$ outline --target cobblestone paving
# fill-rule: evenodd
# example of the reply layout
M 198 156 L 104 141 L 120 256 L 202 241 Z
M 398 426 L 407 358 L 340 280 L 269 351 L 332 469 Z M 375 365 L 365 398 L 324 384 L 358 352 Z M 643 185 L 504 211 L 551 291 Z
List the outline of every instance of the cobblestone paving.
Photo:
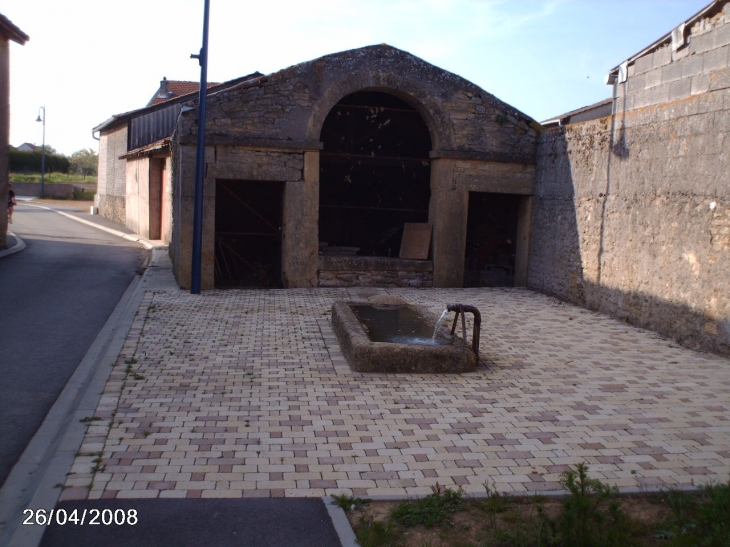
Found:
M 365 295 L 360 289 L 315 289 L 311 290 L 212 291 L 197 296 L 182 292 L 148 292 L 114 369 L 62 494 L 62 499 L 320 496 L 338 491 L 361 495 L 419 495 L 431 493 L 431 485 L 462 486 L 467 493 L 484 492 L 485 481 L 505 492 L 557 490 L 560 473 L 579 462 L 588 462 L 591 475 L 621 487 L 654 487 L 728 480 L 730 471 L 730 360 L 690 351 L 656 335 L 524 289 L 427 289 L 377 290 L 429 307 L 437 316 L 450 301 L 476 305 L 483 315 L 481 355 L 489 365 L 463 375 L 365 374 L 352 372 L 341 354 L 329 321 L 332 301 Z

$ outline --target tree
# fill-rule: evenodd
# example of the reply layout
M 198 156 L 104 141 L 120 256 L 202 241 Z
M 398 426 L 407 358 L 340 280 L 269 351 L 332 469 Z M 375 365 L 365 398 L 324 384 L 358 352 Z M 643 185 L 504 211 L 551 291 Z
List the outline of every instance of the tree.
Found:
M 70 167 L 72 172 L 80 174 L 84 176 L 84 178 L 88 175 L 96 175 L 98 170 L 98 155 L 90 148 L 86 149 L 83 149 L 73 153 L 70 158 Z

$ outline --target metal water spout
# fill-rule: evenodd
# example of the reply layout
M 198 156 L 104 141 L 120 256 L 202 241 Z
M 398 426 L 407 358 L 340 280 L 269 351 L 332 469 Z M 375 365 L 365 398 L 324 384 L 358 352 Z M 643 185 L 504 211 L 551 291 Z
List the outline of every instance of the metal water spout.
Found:
M 472 348 L 478 361 L 479 357 L 479 348 L 481 321 L 481 315 L 478 309 L 474 306 L 457 303 L 446 305 L 447 312 L 456 312 L 451 330 L 451 335 L 454 335 L 459 317 L 461 318 L 464 342 L 467 343 L 466 322 L 465 313 L 472 313 L 474 317 L 472 343 Z

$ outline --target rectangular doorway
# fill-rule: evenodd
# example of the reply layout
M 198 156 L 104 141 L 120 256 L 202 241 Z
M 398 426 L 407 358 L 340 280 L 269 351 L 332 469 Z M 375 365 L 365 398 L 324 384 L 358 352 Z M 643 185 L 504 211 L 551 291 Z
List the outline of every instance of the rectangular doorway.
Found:
M 469 192 L 464 278 L 464 287 L 515 287 L 515 274 L 520 206 L 522 195 L 480 192 Z
M 236 180 L 216 180 L 215 218 L 215 284 L 216 288 L 277 288 L 282 286 L 281 277 L 281 235 L 283 191 L 285 185 L 281 182 L 242 181 Z

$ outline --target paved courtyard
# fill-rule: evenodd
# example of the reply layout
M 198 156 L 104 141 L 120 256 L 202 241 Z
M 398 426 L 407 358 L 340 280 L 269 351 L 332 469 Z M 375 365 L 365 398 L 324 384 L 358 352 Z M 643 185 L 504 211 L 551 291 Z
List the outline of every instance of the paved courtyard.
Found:
M 354 373 L 347 364 L 331 329 L 330 308 L 334 300 L 360 298 L 375 293 L 372 289 L 210 291 L 197 296 L 184 292 L 148 292 L 112 373 L 62 494 L 62 499 L 322 496 L 333 492 L 402 496 L 430 494 L 432 485 L 463 487 L 467 493 L 481 493 L 486 482 L 505 492 L 558 490 L 560 473 L 579 462 L 587 462 L 593 476 L 620 487 L 649 488 L 729 480 L 730 474 L 730 360 L 685 349 L 662 337 L 525 289 L 378 289 L 377 293 L 399 296 L 409 302 L 427 306 L 437 315 L 451 302 L 474 304 L 482 311 L 481 357 L 489 363 L 473 373 L 450 375 Z

